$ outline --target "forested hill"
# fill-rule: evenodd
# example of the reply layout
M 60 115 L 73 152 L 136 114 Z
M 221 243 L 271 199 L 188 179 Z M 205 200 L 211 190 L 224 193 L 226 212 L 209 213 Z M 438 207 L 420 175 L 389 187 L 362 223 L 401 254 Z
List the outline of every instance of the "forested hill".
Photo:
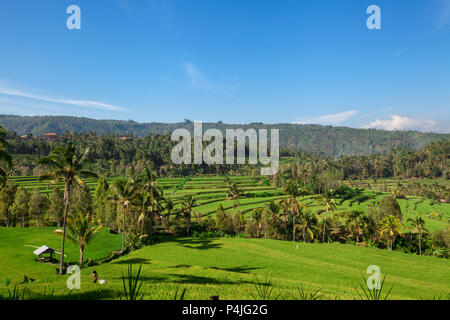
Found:
M 345 127 L 337 127 L 314 125 L 288 124 L 275 124 L 269 125 L 261 123 L 254 123 L 243 125 L 235 125 L 218 122 L 216 123 L 203 123 L 204 129 L 215 128 L 223 130 L 227 128 L 253 128 L 257 129 L 262 128 L 270 129 L 277 127 L 280 131 L 280 148 L 285 150 L 321 153 L 328 156 L 351 155 L 366 155 L 376 153 L 385 153 L 396 147 L 403 146 L 412 149 L 419 149 L 431 142 L 450 139 L 450 134 L 423 133 L 414 131 L 386 131 L 370 129 L 356 129 Z M 0 124 L 10 131 L 15 131 L 19 136 L 28 134 L 39 135 L 50 133 L 62 134 L 68 132 L 86 133 L 90 131 L 102 134 L 132 135 L 142 137 L 152 134 L 169 134 L 177 128 L 186 128 L 192 131 L 193 123 L 188 120 L 182 123 L 140 123 L 132 121 L 106 120 L 96 120 L 87 118 L 64 116 L 28 116 L 0 115 Z

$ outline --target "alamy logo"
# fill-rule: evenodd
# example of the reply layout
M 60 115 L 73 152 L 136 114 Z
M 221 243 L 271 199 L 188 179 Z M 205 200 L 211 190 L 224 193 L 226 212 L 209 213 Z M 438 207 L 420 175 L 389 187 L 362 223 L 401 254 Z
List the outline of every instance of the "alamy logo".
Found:
M 67 18 L 66 23 L 66 25 L 69 30 L 77 29 L 77 30 L 81 29 L 81 10 L 79 6 L 77 5 L 71 5 L 66 9 L 66 13 L 71 15 Z
M 381 271 L 379 266 L 375 265 L 372 265 L 367 268 L 366 272 L 367 274 L 371 274 L 368 278 L 366 283 L 369 290 L 371 290 L 375 289 L 380 290 L 381 288 L 380 280 L 381 276 Z
M 75 265 L 70 265 L 67 270 L 67 274 L 71 274 L 71 275 L 67 280 L 66 284 L 68 289 L 70 290 L 74 290 L 75 289 L 80 290 L 81 288 L 81 272 L 79 267 Z
M 370 5 L 367 9 L 367 14 L 372 14 L 368 18 L 366 22 L 367 28 L 370 30 L 375 30 L 373 29 L 380 30 L 381 28 L 381 10 L 379 6 L 375 5 Z
M 268 154 L 268 129 L 259 129 L 258 132 L 254 129 L 226 129 L 226 145 L 225 156 L 227 165 L 235 164 L 235 154 L 236 154 L 236 163 L 241 165 L 246 164 L 246 141 L 248 141 L 248 164 L 255 164 L 270 165 L 270 167 L 265 167 L 261 168 L 261 175 L 274 175 L 278 172 L 279 166 L 279 129 L 270 129 L 270 157 Z M 193 164 L 200 164 L 205 163 L 209 165 L 215 164 L 222 165 L 224 160 L 223 151 L 223 135 L 221 131 L 217 129 L 208 129 L 203 133 L 202 122 L 194 122 L 194 140 L 193 145 L 194 151 Z M 192 164 L 192 146 L 191 133 L 186 129 L 176 129 L 172 134 L 171 141 L 181 141 L 172 149 L 171 158 L 173 163 L 178 165 L 183 164 Z M 207 146 L 203 151 L 203 142 L 212 142 Z M 237 146 L 237 152 L 235 153 L 235 141 Z

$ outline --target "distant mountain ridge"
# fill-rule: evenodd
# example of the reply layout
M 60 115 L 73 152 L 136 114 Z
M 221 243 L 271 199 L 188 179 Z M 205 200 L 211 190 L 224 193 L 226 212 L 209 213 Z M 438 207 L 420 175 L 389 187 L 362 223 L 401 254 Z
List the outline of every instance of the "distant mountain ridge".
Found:
M 352 155 L 366 155 L 376 153 L 385 153 L 396 147 L 406 147 L 416 150 L 431 142 L 450 139 L 450 134 L 425 133 L 414 131 L 387 131 L 371 129 L 357 129 L 345 127 L 338 127 L 315 125 L 291 124 L 273 124 L 253 123 L 242 125 L 225 124 L 221 122 L 215 123 L 203 123 L 203 129 L 215 128 L 223 131 L 228 128 L 280 129 L 280 148 L 292 151 L 302 151 L 325 154 L 329 156 Z M 140 123 L 132 121 L 110 120 L 97 120 L 88 118 L 68 116 L 30 116 L 0 115 L 0 124 L 10 131 L 15 131 L 17 135 L 55 133 L 60 135 L 66 132 L 88 133 L 90 131 L 100 134 L 115 134 L 124 135 L 131 134 L 135 136 L 142 137 L 152 134 L 171 134 L 173 130 L 180 128 L 193 129 L 193 123 L 188 120 L 182 123 L 162 123 L 158 122 Z

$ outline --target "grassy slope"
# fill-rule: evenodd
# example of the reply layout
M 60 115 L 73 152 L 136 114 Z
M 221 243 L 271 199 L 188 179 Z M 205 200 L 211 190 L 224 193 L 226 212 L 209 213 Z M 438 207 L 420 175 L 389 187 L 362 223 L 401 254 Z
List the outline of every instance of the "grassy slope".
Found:
M 275 294 L 282 294 L 284 298 L 289 298 L 301 283 L 308 288 L 321 288 L 327 298 L 351 299 L 358 298 L 356 287 L 367 267 L 374 264 L 380 266 L 382 273 L 388 273 L 386 284 L 393 287 L 391 299 L 404 299 L 431 298 L 436 294 L 443 296 L 450 294 L 450 261 L 431 257 L 422 257 L 383 250 L 336 244 L 300 244 L 298 251 L 294 243 L 281 241 L 257 239 L 223 239 L 204 241 L 189 239 L 175 239 L 138 250 L 110 263 L 88 268 L 82 270 L 82 290 L 73 294 L 85 297 L 94 290 L 103 290 L 101 298 L 117 298 L 116 292 L 122 289 L 121 272 L 126 272 L 127 262 L 143 265 L 144 290 L 147 298 L 162 298 L 169 293 L 173 295 L 177 288 L 187 288 L 187 299 L 207 299 L 212 295 L 219 295 L 221 299 L 251 299 L 250 291 L 254 291 L 253 284 L 257 276 L 261 279 L 271 275 L 275 288 Z M 46 289 L 55 290 L 55 294 L 67 294 L 65 283 L 67 278 L 56 275 L 54 266 L 45 265 L 35 262 L 32 253 L 33 249 L 23 246 L 27 244 L 39 245 L 43 242 L 58 247 L 59 239 L 54 237 L 48 229 L 10 229 L 0 228 L 0 242 L 8 244 L 0 249 L 0 280 L 12 275 L 14 282 L 20 282 L 25 274 L 38 280 L 28 287 L 34 292 L 42 292 Z M 109 250 L 117 249 L 120 241 L 118 236 L 104 232 L 87 250 L 87 257 L 98 258 L 106 256 Z M 104 287 L 92 284 L 88 277 L 93 268 L 108 282 Z M 76 261 L 78 257 L 78 250 L 70 244 L 67 251 L 69 261 Z
M 56 266 L 35 262 L 36 257 L 32 252 L 39 246 L 46 245 L 60 251 L 61 245 L 61 236 L 53 233 L 56 228 L 10 228 L 0 227 L 0 266 L 0 281 L 10 276 L 15 281 L 22 281 L 24 275 L 37 279 L 53 279 L 56 272 Z M 110 233 L 104 228 L 100 233 L 85 250 L 85 257 L 92 260 L 99 259 L 107 256 L 114 250 L 120 249 L 121 243 L 120 235 L 115 235 Z M 75 263 L 79 261 L 79 248 L 67 240 L 65 250 L 66 262 Z

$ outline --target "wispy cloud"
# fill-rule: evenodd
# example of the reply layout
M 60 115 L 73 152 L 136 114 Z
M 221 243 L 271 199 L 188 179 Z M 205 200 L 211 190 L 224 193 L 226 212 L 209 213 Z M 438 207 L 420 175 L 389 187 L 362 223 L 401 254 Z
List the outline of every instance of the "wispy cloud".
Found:
M 381 120 L 379 119 L 376 120 L 367 125 L 363 126 L 363 128 L 370 128 L 386 130 L 392 131 L 397 130 L 407 130 L 430 131 L 441 131 L 436 128 L 437 123 L 433 120 L 429 119 L 414 119 L 406 116 L 394 115 L 389 115 L 390 119 Z
M 37 100 L 76 106 L 94 109 L 113 111 L 123 111 L 122 107 L 95 101 L 87 100 L 76 100 L 64 98 L 58 98 L 46 96 L 38 95 L 32 93 L 26 92 L 20 90 L 0 87 L 0 94 L 6 95 Z
M 359 112 L 356 110 L 350 110 L 344 112 L 315 117 L 307 118 L 301 118 L 297 119 L 295 123 L 304 124 L 329 124 L 334 125 L 342 123 L 348 120 L 356 114 Z
M 211 86 L 200 71 L 191 63 L 184 63 L 183 68 L 187 75 L 188 75 L 190 79 L 191 85 L 199 89 L 209 90 Z
M 225 96 L 231 99 L 235 99 L 229 91 L 233 86 L 231 85 L 226 85 L 214 83 L 208 80 L 200 70 L 192 63 L 189 62 L 182 65 L 183 70 L 188 77 L 190 81 L 190 85 L 195 88 L 204 91 Z
M 437 10 L 439 11 L 435 18 L 433 22 L 434 26 L 433 31 L 441 30 L 450 26 L 450 0 L 439 0 L 438 3 L 438 8 Z

